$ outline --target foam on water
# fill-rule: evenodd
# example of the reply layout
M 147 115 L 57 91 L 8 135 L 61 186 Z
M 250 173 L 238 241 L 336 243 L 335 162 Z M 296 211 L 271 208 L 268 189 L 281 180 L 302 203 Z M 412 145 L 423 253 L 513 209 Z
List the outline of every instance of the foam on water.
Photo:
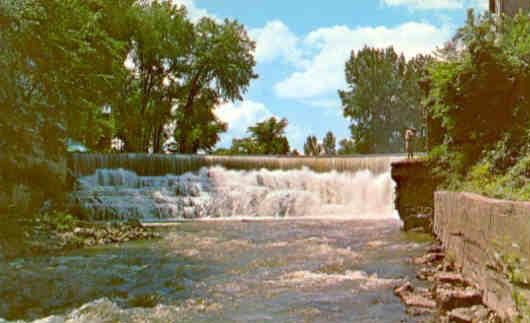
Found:
M 140 176 L 131 171 L 120 169 L 99 169 L 92 175 L 79 178 L 79 189 L 74 195 L 85 210 L 95 219 L 114 219 L 135 218 L 145 220 L 158 220 L 237 217 L 242 218 L 322 217 L 329 218 L 387 218 L 396 216 L 393 207 L 394 184 L 388 172 L 376 175 L 368 170 L 341 173 L 334 171 L 326 173 L 318 173 L 306 168 L 298 170 L 254 170 L 246 171 L 228 170 L 219 166 L 204 168 L 195 173 L 186 173 L 182 175 L 148 176 Z

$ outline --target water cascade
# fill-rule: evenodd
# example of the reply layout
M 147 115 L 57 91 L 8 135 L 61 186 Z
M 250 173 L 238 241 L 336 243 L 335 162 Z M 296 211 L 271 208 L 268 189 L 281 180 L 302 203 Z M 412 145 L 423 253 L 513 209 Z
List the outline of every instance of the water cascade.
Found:
M 93 219 L 127 219 L 132 218 L 150 221 L 182 219 L 241 217 L 318 217 L 359 218 L 390 217 L 394 215 L 393 204 L 394 184 L 389 175 L 389 163 L 399 156 L 352 158 L 296 158 L 240 157 L 137 155 L 102 155 L 74 155 L 72 168 L 76 174 L 93 173 L 78 177 L 79 186 L 74 195 L 78 202 Z M 273 163 L 277 166 L 272 170 L 264 168 Z

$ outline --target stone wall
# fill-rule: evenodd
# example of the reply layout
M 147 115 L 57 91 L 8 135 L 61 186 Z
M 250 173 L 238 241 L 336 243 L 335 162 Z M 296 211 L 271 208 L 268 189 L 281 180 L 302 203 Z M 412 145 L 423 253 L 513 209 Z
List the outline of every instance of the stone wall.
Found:
M 434 192 L 438 183 L 434 180 L 428 164 L 421 160 L 403 160 L 392 163 L 392 177 L 396 184 L 395 205 L 404 224 L 404 230 L 422 230 L 426 232 L 432 232 L 432 224 L 434 205 Z
M 475 194 L 439 191 L 435 193 L 435 204 L 434 231 L 443 244 L 447 254 L 462 270 L 464 276 L 482 290 L 484 303 L 496 311 L 504 319 L 513 320 L 517 313 L 516 306 L 513 295 L 516 288 L 518 294 L 528 299 L 528 288 L 512 283 L 507 274 L 514 271 L 509 268 L 514 259 L 522 262 L 515 267 L 522 269 L 519 274 L 524 276 L 528 271 L 528 258 L 530 254 L 530 202 L 518 202 L 490 199 Z

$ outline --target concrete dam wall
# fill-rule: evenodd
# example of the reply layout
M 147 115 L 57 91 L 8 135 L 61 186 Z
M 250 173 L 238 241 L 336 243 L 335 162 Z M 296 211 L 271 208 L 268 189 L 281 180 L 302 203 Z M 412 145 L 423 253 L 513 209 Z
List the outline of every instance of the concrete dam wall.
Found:
M 341 156 L 325 157 L 298 157 L 276 156 L 224 156 L 202 155 L 175 155 L 153 154 L 83 154 L 77 153 L 69 156 L 69 168 L 75 177 L 91 175 L 98 169 L 124 169 L 132 171 L 141 176 L 161 176 L 169 174 L 179 175 L 189 172 L 195 172 L 204 167 L 222 166 L 227 169 L 240 170 L 256 170 L 260 169 L 279 170 L 285 170 L 300 169 L 304 167 L 316 172 L 329 172 L 334 170 L 338 172 L 356 172 L 362 170 L 369 170 L 374 174 L 379 174 L 389 172 L 391 162 L 401 160 L 406 156 L 402 154 L 380 155 Z
M 530 202 L 518 202 L 486 198 L 477 194 L 440 191 L 435 193 L 435 204 L 434 231 L 443 244 L 448 256 L 461 268 L 464 276 L 478 286 L 483 292 L 483 301 L 504 318 L 513 321 L 517 315 L 517 305 L 515 299 L 529 299 L 528 280 L 530 248 Z

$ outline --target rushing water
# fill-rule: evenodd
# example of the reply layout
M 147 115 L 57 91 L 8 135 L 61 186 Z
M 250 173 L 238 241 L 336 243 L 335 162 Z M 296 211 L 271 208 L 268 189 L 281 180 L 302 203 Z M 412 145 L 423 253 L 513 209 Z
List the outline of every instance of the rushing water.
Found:
M 415 322 L 416 318 L 408 317 L 398 298 L 393 295 L 392 288 L 406 278 L 415 279 L 408 257 L 422 252 L 425 245 L 409 240 L 400 230 L 400 224 L 392 207 L 394 185 L 389 174 L 390 158 L 375 158 L 358 161 L 349 158 L 341 161 L 347 169 L 337 173 L 337 161 L 314 159 L 322 167 L 318 173 L 314 168 L 289 169 L 285 163 L 299 163 L 298 159 L 288 160 L 277 170 L 265 170 L 254 166 L 275 161 L 258 159 L 224 160 L 222 165 L 204 165 L 205 159 L 198 159 L 134 156 L 88 155 L 77 159 L 78 189 L 73 195 L 94 219 L 137 218 L 146 221 L 196 219 L 159 228 L 162 234 L 161 240 L 93 248 L 52 256 L 21 259 L 0 263 L 0 320 L 47 323 L 70 322 L 365 322 Z M 246 170 L 232 170 L 229 163 L 237 164 Z M 181 169 L 172 175 L 165 172 L 176 168 Z M 146 166 L 137 162 L 145 157 Z
M 405 239 L 396 220 L 335 220 L 314 219 L 308 220 L 186 222 L 164 230 L 164 238 L 160 240 L 89 249 L 59 256 L 17 260 L 0 265 L 0 318 L 52 323 L 61 322 L 415 322 L 414 318 L 408 317 L 398 298 L 393 295 L 392 288 L 405 277 L 413 278 L 414 272 L 406 258 L 421 251 L 424 246 Z
M 80 187 L 76 197 L 89 215 L 96 219 L 135 218 L 145 220 L 234 217 L 311 217 L 380 218 L 393 216 L 393 195 L 394 187 L 389 172 L 376 175 L 367 170 L 359 171 L 355 173 L 317 173 L 306 168 L 299 170 L 259 170 L 241 171 L 227 170 L 221 167 L 203 168 L 198 173 L 187 173 L 180 176 L 173 175 L 157 176 L 139 176 L 132 171 L 121 169 L 99 169 L 92 175 L 79 178 Z

